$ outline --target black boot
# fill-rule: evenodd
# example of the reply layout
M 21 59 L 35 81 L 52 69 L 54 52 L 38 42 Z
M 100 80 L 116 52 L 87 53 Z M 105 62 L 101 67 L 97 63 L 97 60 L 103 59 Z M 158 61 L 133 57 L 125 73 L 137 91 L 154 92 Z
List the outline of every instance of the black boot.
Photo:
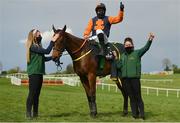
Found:
M 101 46 L 102 51 L 102 55 L 104 56 L 108 53 L 106 53 L 107 51 L 107 47 L 106 49 L 104 38 L 104 34 L 102 33 L 98 34 L 97 36 L 99 40 L 99 42 Z
M 28 103 L 30 101 L 27 101 L 26 104 L 26 118 L 30 120 L 31 118 L 32 120 L 32 105 Z
M 30 120 L 32 119 L 32 115 L 31 112 L 27 111 L 26 114 L 26 118 Z
M 33 118 L 37 118 L 38 116 L 38 112 L 33 112 Z
M 33 118 L 37 118 L 38 116 L 38 102 L 37 104 L 33 106 Z

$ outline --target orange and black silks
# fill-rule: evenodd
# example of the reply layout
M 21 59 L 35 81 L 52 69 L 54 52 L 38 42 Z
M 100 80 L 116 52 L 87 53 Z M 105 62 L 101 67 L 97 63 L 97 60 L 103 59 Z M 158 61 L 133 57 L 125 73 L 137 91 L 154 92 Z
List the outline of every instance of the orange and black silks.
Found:
M 98 19 L 97 16 L 89 20 L 88 24 L 84 32 L 84 37 L 88 37 L 92 31 L 92 36 L 96 35 L 96 30 L 99 29 L 103 30 L 104 32 L 107 36 L 108 37 L 109 37 L 111 25 L 114 24 L 120 23 L 123 19 L 124 12 L 123 11 L 119 11 L 118 15 L 114 17 L 112 16 L 106 16 L 102 19 Z

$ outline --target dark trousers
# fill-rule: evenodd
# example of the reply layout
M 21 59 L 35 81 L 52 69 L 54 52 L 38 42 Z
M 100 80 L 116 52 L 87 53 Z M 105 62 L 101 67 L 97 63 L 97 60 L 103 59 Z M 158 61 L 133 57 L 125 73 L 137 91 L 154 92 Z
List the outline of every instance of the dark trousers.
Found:
M 123 86 L 127 93 L 130 99 L 130 103 L 133 117 L 138 117 L 139 113 L 140 115 L 140 117 L 144 117 L 144 105 L 141 94 L 141 89 L 140 78 L 124 78 L 123 81 Z
M 26 105 L 26 109 L 27 113 L 31 113 L 28 115 L 32 115 L 32 108 L 33 110 L 33 116 L 37 116 L 38 114 L 38 113 L 39 97 L 42 85 L 43 79 L 43 75 L 39 74 L 32 74 L 34 75 L 29 75 L 29 93 L 27 99 Z

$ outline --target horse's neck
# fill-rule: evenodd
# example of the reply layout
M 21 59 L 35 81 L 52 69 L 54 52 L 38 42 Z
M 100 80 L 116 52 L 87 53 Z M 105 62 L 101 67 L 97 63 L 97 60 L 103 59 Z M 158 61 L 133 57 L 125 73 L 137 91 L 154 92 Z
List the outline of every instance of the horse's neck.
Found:
M 66 49 L 70 55 L 72 55 L 74 51 L 78 50 L 80 48 L 84 41 L 83 39 L 79 38 L 68 33 L 66 33 L 67 37 L 66 35 L 67 46 L 66 44 Z

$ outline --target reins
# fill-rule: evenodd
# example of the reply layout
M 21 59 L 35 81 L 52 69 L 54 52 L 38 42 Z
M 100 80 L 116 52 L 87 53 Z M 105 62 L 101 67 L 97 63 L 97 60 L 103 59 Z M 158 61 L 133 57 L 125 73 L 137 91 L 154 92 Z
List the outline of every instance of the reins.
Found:
M 81 46 L 76 50 L 71 53 L 74 54 L 81 50 L 87 41 L 86 39 L 85 39 Z

